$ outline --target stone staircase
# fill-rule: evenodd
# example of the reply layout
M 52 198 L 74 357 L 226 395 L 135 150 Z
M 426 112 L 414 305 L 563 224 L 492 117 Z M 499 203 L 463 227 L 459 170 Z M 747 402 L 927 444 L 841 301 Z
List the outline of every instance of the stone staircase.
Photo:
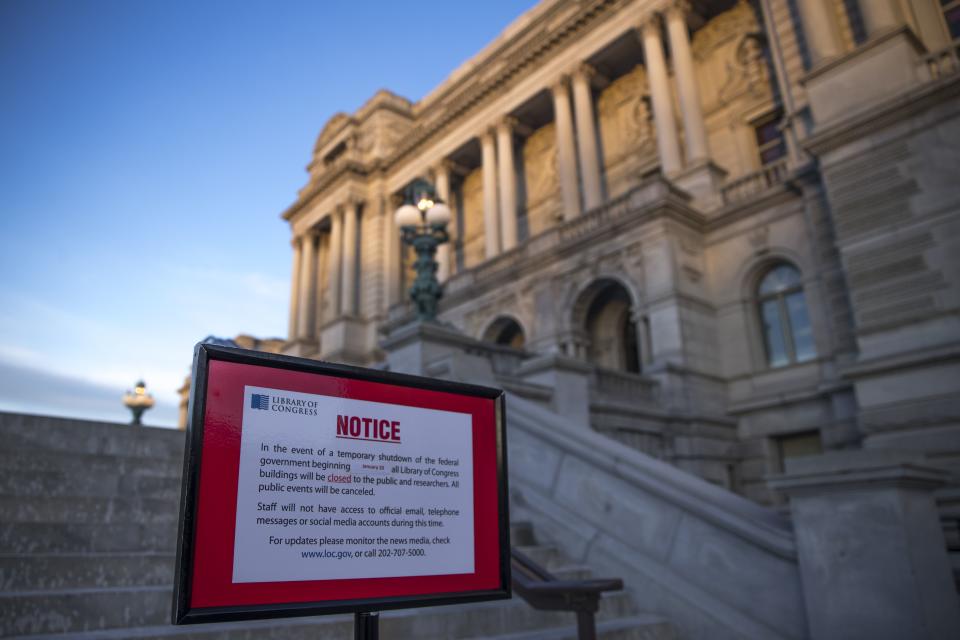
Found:
M 0 637 L 46 638 L 188 638 L 220 640 L 349 638 L 352 633 L 352 616 L 332 616 L 175 627 L 169 624 L 183 443 L 182 432 L 6 413 L 0 415 Z M 385 612 L 381 617 L 381 635 L 385 638 L 493 638 L 508 640 L 577 638 L 573 613 L 536 611 L 518 598 L 507 601 Z M 674 627 L 658 616 L 639 613 L 628 592 L 604 597 L 598 617 L 598 636 L 607 639 L 675 639 Z M 562 578 L 590 577 L 589 568 L 571 562 L 555 547 L 537 544 L 530 524 L 516 524 L 512 532 L 515 546 Z

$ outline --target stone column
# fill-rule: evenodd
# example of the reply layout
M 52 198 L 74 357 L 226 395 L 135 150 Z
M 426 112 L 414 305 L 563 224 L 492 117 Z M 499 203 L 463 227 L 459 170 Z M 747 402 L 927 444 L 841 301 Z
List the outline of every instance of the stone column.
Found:
M 385 310 L 400 302 L 402 297 L 401 288 L 401 244 L 400 233 L 396 226 L 394 219 L 394 212 L 398 204 L 392 197 L 384 196 L 385 201 L 383 217 L 381 221 L 384 240 L 383 255 L 383 276 L 385 284 Z
M 599 151 L 596 135 L 593 98 L 590 83 L 590 79 L 594 72 L 593 68 L 582 63 L 572 75 L 572 87 L 580 165 L 583 182 L 584 210 L 590 210 L 602 204 L 602 187 Z
M 301 249 L 302 237 L 296 237 L 290 242 L 293 249 L 293 263 L 291 275 L 291 286 L 289 319 L 288 334 L 288 340 L 292 341 L 296 339 L 298 335 L 298 326 L 301 268 Z
M 901 12 L 899 0 L 860 0 L 861 13 L 868 36 L 872 37 L 896 27 L 904 23 L 904 18 Z
M 357 315 L 357 302 L 356 279 L 358 274 L 357 251 L 359 202 L 351 199 L 344 208 L 344 214 L 341 283 L 341 313 L 345 315 Z
M 485 249 L 485 255 L 488 259 L 494 257 L 500 253 L 500 235 L 497 188 L 496 153 L 494 136 L 491 131 L 486 131 L 481 136 L 482 162 L 482 179 Z
M 666 14 L 667 29 L 674 66 L 674 71 L 684 125 L 687 163 L 692 165 L 708 159 L 709 153 L 706 131 L 686 22 L 687 1 L 683 0 L 672 3 Z
M 319 329 L 324 323 L 326 302 L 324 292 L 328 265 L 329 239 L 328 233 L 318 232 L 317 237 L 317 244 L 315 260 L 316 268 L 315 311 L 315 319 L 314 324 Z M 318 332 L 317 337 L 321 337 Z
M 573 123 L 567 79 L 565 75 L 551 87 L 554 109 L 558 159 L 558 176 L 560 184 L 563 206 L 563 217 L 568 220 L 579 216 L 580 211 L 579 184 L 577 170 Z
M 835 8 L 825 0 L 799 0 L 797 4 L 812 65 L 817 66 L 820 62 L 839 55 L 842 51 L 840 36 L 837 23 L 838 18 Z M 873 2 L 878 0 L 869 0 Z
M 517 226 L 517 187 L 514 160 L 513 129 L 516 122 L 513 118 L 506 117 L 496 126 L 498 156 L 501 247 L 501 251 L 508 251 L 516 246 L 518 237 Z
M 448 242 L 438 245 L 436 259 L 438 264 L 437 277 L 438 281 L 442 283 L 449 278 L 450 268 L 451 244 L 454 240 L 454 224 L 453 215 L 451 215 L 451 221 L 447 224 L 449 238 Z M 450 181 L 450 173 L 449 164 L 445 161 L 441 161 L 434 169 L 436 193 L 440 200 L 447 204 L 453 214 L 453 206 L 451 202 Z
M 662 171 L 666 176 L 675 173 L 681 169 L 682 165 L 676 125 L 673 112 L 672 102 L 660 31 L 660 23 L 656 16 L 652 15 L 641 25 L 641 36 L 644 52 L 646 68 L 649 81 L 654 115 L 654 122 Z
M 960 638 L 960 611 L 933 492 L 950 478 L 946 471 L 929 466 L 920 454 L 877 449 L 834 453 L 787 460 L 787 474 L 771 480 L 770 486 L 789 495 L 810 635 L 815 640 L 843 637 L 887 639 L 912 638 Z
M 300 269 L 300 292 L 298 327 L 298 337 L 305 340 L 314 339 L 316 319 L 315 315 L 316 303 L 316 256 L 317 234 L 315 230 L 310 230 L 301 237 L 302 255 Z
M 332 215 L 331 219 L 330 244 L 328 252 L 328 266 L 329 280 L 328 292 L 329 300 L 328 305 L 331 320 L 341 316 L 341 266 L 343 242 L 343 211 L 338 208 Z

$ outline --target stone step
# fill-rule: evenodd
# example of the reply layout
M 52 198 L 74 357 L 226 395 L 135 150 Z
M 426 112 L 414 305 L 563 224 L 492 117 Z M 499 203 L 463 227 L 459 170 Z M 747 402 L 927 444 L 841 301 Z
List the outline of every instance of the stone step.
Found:
M 109 587 L 161 586 L 171 584 L 174 579 L 175 553 L 132 553 L 0 555 L 0 592 L 81 589 Z
M 101 524 L 130 522 L 166 526 L 175 526 L 178 518 L 178 499 L 82 497 L 20 497 L 0 496 L 0 522 L 12 524 L 37 522 L 50 523 L 72 523 Z
M 47 589 L 61 590 L 112 587 L 154 586 L 170 584 L 174 578 L 175 553 L 170 552 L 140 552 L 134 553 L 40 554 L 0 554 L 0 591 L 29 591 Z M 568 565 L 550 570 L 555 577 L 562 580 L 579 580 L 592 578 L 592 571 L 584 565 Z
M 28 472 L 0 468 L 0 495 L 19 496 L 26 498 L 37 497 L 81 496 L 100 497 L 139 497 L 178 500 L 180 491 L 180 477 L 171 475 L 163 476 L 140 474 L 109 474 L 104 471 L 39 471 Z
M 533 532 L 533 528 L 531 522 L 522 521 L 518 522 L 510 522 L 511 545 L 515 547 L 525 545 L 532 545 L 536 544 Z
M 186 626 L 161 625 L 157 626 L 62 634 L 50 634 L 10 636 L 11 640 L 156 640 L 171 638 L 186 640 L 335 640 L 351 637 L 353 632 L 353 618 L 339 615 L 322 618 L 309 617 L 284 620 L 271 620 Z M 598 640 L 675 640 L 679 637 L 670 623 L 656 615 L 643 614 L 598 621 L 596 625 Z M 492 640 L 577 640 L 578 636 L 575 625 L 531 630 L 494 635 L 469 636 L 470 640 L 485 638 Z M 391 620 L 391 614 L 384 613 L 379 636 L 385 640 L 414 637 L 402 634 L 405 630 L 399 619 Z M 434 638 L 456 638 L 460 636 L 426 634 L 415 637 L 427 640 Z M 416 614 L 417 610 L 413 608 L 408 614 Z
M 171 552 L 175 550 L 177 527 L 174 522 L 161 525 L 124 522 L 110 524 L 30 522 L 9 524 L 0 522 L 0 554 L 59 553 L 162 551 Z
M 176 430 L 126 425 L 33 415 L 0 413 L 0 438 L 8 449 L 37 449 L 94 454 L 120 455 L 169 459 L 183 456 L 185 433 Z
M 75 633 L 100 630 L 163 625 L 169 620 L 173 588 L 160 586 L 117 589 L 93 589 L 50 591 L 6 592 L 0 596 L 0 635 L 20 635 L 62 633 Z M 463 637 L 501 634 L 508 631 L 527 630 L 569 624 L 572 613 L 536 611 L 518 598 L 509 601 L 421 609 L 416 616 L 385 615 L 380 626 L 389 637 Z M 598 618 L 614 618 L 632 614 L 632 603 L 625 593 L 619 593 L 603 598 Z
M 65 451 L 57 451 L 35 448 L 24 448 L 17 450 L 0 450 L 0 469 L 8 473 L 15 478 L 18 471 L 26 477 L 39 472 L 57 472 L 76 476 L 87 475 L 102 477 L 118 475 L 135 476 L 155 476 L 180 479 L 183 461 L 182 456 L 170 456 L 161 458 L 123 455 L 93 454 Z
M 315 617 L 185 626 L 160 626 L 66 634 L 47 634 L 14 637 L 33 640 L 102 640 L 157 640 L 169 638 L 189 640 L 336 640 L 353 636 L 353 616 Z M 577 632 L 575 626 L 544 628 L 494 635 L 482 635 L 456 636 L 431 634 L 421 627 L 419 636 L 402 635 L 409 632 L 409 623 L 402 619 L 419 614 L 417 608 L 400 612 L 389 612 L 382 615 L 379 635 L 385 640 L 415 638 L 419 639 L 468 637 L 472 639 L 487 638 L 498 640 L 576 640 Z M 604 640 L 676 640 L 677 636 L 673 626 L 658 616 L 642 614 L 597 622 L 598 638 Z
M 51 591 L 4 592 L 0 597 L 0 635 L 79 632 L 108 628 L 132 627 L 163 624 L 170 616 L 172 590 L 165 585 L 161 586 Z
M 555 545 L 519 545 L 513 544 L 515 548 L 534 562 L 547 569 L 552 571 L 554 568 L 570 564 L 570 562 L 559 550 Z
M 663 618 L 650 614 L 632 616 L 600 621 L 596 623 L 597 638 L 604 640 L 677 640 L 678 636 L 673 625 Z M 491 640 L 577 640 L 579 636 L 576 626 L 565 627 L 504 634 L 493 636 L 480 636 Z M 479 638 L 469 640 L 479 640 Z
M 584 565 L 571 564 L 551 568 L 550 573 L 559 580 L 583 580 L 595 577 L 593 571 L 588 567 Z

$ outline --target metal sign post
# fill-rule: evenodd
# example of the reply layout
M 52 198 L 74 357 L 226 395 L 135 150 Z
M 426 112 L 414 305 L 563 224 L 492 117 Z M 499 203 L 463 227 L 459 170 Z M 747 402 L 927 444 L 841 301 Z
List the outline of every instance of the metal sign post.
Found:
M 355 614 L 354 627 L 354 640 L 379 640 L 379 612 L 359 612 Z
M 504 400 L 502 390 L 206 344 L 195 349 L 182 489 L 173 618 L 175 624 L 354 612 L 356 638 L 377 639 L 380 610 L 510 598 L 511 592 Z

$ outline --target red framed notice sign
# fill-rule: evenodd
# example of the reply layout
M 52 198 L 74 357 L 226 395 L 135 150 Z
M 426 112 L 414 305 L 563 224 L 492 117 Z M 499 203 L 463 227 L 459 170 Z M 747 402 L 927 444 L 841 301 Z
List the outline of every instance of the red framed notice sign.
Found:
M 173 615 L 174 624 L 377 610 L 509 598 L 510 584 L 504 397 L 501 390 L 199 343 L 195 349 L 181 503 Z

